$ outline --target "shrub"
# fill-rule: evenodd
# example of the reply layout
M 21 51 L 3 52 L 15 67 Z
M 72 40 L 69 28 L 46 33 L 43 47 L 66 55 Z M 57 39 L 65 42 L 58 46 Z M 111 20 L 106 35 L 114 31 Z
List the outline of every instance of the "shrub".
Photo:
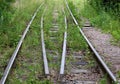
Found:
M 11 16 L 12 13 L 10 13 L 11 9 L 11 6 L 10 6 L 13 1 L 16 1 L 14 0 L 1 0 L 0 3 L 0 23 L 3 23 L 4 21 L 8 21 L 8 20 Z M 10 15 L 10 16 L 9 17 L 9 15 Z
M 100 10 L 105 10 L 105 11 L 110 13 L 111 15 L 115 15 L 114 16 L 119 18 L 120 20 L 120 13 L 119 15 L 120 9 L 120 4 L 119 0 L 91 0 L 89 1 L 90 5 L 93 5 L 91 6 L 95 8 L 93 9 Z

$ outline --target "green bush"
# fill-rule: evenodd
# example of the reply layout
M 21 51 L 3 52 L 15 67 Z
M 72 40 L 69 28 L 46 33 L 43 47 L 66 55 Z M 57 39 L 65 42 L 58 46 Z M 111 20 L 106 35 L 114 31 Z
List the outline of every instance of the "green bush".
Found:
M 0 45 L 1 47 L 10 46 L 12 47 L 13 46 L 16 44 L 16 40 L 14 40 L 18 38 L 14 38 L 15 36 L 16 35 L 14 33 L 10 34 L 9 35 L 10 32 L 8 31 L 13 31 L 15 30 L 11 30 L 14 28 L 9 28 L 10 26 L 10 22 L 13 16 L 14 11 L 13 10 L 11 4 L 12 3 L 16 0 L 0 0 L 0 35 L 4 37 L 0 37 L 1 41 L 0 40 Z M 13 38 L 10 37 L 14 36 Z M 14 43 L 15 44 L 12 43 L 13 41 Z
M 113 1 L 109 0 L 110 1 L 106 0 L 87 0 L 81 1 L 83 0 L 78 0 L 79 4 L 74 5 L 75 1 L 71 0 L 70 0 L 71 2 L 69 4 L 71 10 L 73 11 L 74 15 L 80 15 L 83 17 L 88 18 L 92 25 L 93 26 L 94 26 L 101 29 L 103 32 L 108 33 L 112 35 L 114 39 L 111 41 L 116 45 L 118 45 L 120 42 L 120 35 L 119 37 L 120 29 L 119 31 L 120 23 L 119 25 L 120 21 L 120 2 L 117 1 L 119 0 L 111 0 Z M 79 11 L 80 9 L 79 13 L 80 14 L 78 14 L 76 10 L 75 10 L 77 7 Z M 80 22 L 78 19 L 77 20 Z M 71 3 L 72 2 L 74 3 Z
M 0 22 L 2 24 L 5 23 L 6 21 L 8 21 L 12 14 L 12 10 L 11 10 L 12 8 L 11 7 L 11 3 L 16 0 L 0 0 Z M 4 22 L 5 21 L 5 22 Z
M 110 13 L 111 15 L 115 15 L 114 16 L 119 18 L 120 20 L 120 13 L 119 15 L 120 11 L 120 4 L 119 0 L 91 0 L 89 1 L 90 5 L 92 5 L 93 8 L 97 10 L 105 10 L 105 11 Z

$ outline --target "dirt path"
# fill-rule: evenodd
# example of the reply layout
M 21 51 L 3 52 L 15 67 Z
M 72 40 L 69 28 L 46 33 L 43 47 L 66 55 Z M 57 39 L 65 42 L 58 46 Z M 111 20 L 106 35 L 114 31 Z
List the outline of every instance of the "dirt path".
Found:
M 105 34 L 101 32 L 102 31 L 93 27 L 90 27 L 90 25 L 88 21 L 87 21 L 84 26 L 83 29 L 84 32 L 87 37 L 91 42 L 102 57 L 106 62 L 109 66 L 110 64 L 110 68 L 112 71 L 116 76 L 116 77 L 120 79 L 119 75 L 118 77 L 118 72 L 120 72 L 120 48 L 116 46 L 112 45 L 110 41 L 112 37 L 110 34 Z

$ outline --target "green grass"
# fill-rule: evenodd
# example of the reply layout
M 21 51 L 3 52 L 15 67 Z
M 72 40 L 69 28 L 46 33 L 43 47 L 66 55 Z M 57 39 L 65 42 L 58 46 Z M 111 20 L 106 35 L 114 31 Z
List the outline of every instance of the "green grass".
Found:
M 82 52 L 84 56 L 83 61 L 84 59 L 87 63 L 88 61 L 88 65 L 85 66 L 85 68 L 90 69 L 93 67 L 97 66 L 97 64 L 95 60 L 93 58 L 94 55 L 91 52 L 85 40 L 81 34 L 80 34 L 79 30 L 75 25 L 71 17 L 68 13 L 67 11 L 68 19 L 68 42 L 67 46 L 70 50 L 69 57 L 66 58 L 66 63 L 68 70 L 67 69 L 66 73 L 69 73 L 69 70 L 71 70 L 70 66 L 71 67 L 70 63 L 71 65 L 71 62 L 76 62 L 76 60 L 73 56 L 72 53 L 75 52 Z M 70 7 L 71 10 L 72 8 L 72 13 L 73 11 L 74 15 L 77 19 L 80 26 L 82 25 L 83 27 L 83 21 L 81 21 L 82 14 L 83 12 L 81 14 L 81 9 L 82 11 L 85 7 L 84 6 L 85 2 L 84 1 L 86 0 L 80 0 L 82 1 L 78 0 L 74 1 L 75 0 L 70 0 L 68 1 L 73 1 L 69 3 Z M 101 78 L 99 81 L 98 79 L 98 83 L 102 84 L 106 84 L 107 83 L 107 79 L 105 77 Z M 93 15 L 94 17 L 94 13 L 93 11 Z M 92 14 L 91 15 L 92 17 Z
M 57 1 L 55 0 L 51 2 L 49 1 L 47 1 L 51 3 L 48 3 L 46 11 L 48 12 L 46 14 L 45 12 L 44 19 L 44 26 L 43 31 L 44 29 L 45 44 L 47 50 L 49 50 L 58 51 L 59 55 L 58 60 L 60 61 L 56 63 L 53 63 L 54 58 L 53 56 L 57 54 L 55 54 L 47 53 L 48 60 L 49 66 L 50 68 L 56 71 L 59 71 L 60 65 L 61 60 L 60 62 L 62 51 L 62 45 L 63 41 L 64 27 L 65 29 L 64 24 L 64 15 L 62 11 L 62 3 L 61 5 L 62 1 Z M 58 27 L 59 29 L 57 33 L 53 33 L 49 32 L 50 30 L 50 28 L 52 28 L 54 23 L 53 12 L 54 14 L 54 9 L 58 11 L 58 16 L 56 20 L 56 24 L 58 24 Z M 54 43 L 54 42 L 50 40 L 50 36 L 56 37 L 57 43 Z
M 88 47 L 88 46 L 85 40 L 82 35 L 81 35 L 79 30 L 75 24 L 74 23 L 72 18 L 69 14 L 68 12 L 67 15 L 68 16 L 70 17 L 67 18 L 68 20 L 67 19 L 68 23 L 68 39 L 67 37 L 68 43 L 68 48 L 73 48 L 73 50 L 80 51 L 78 50 L 84 51 L 89 48 Z
M 39 18 L 41 17 L 41 13 L 42 9 L 41 12 L 40 10 L 36 18 L 33 22 L 31 26 L 27 36 L 26 39 L 25 39 L 20 52 L 19 53 L 18 57 L 15 63 L 16 63 L 15 66 L 12 71 L 8 79 L 7 84 L 12 84 L 16 83 L 19 84 L 21 83 L 26 84 L 30 83 L 30 84 L 34 83 L 36 84 L 42 80 L 38 77 L 43 75 L 43 70 L 42 65 L 43 67 L 43 62 L 41 61 L 42 59 L 41 50 L 41 46 L 40 42 L 41 42 L 40 38 L 41 40 L 40 35 L 40 20 Z M 39 84 L 41 84 L 40 82 Z
M 42 54 L 41 45 L 40 23 L 40 19 L 45 7 L 42 7 L 42 8 L 37 15 L 36 19 L 33 22 L 21 48 L 21 51 L 20 51 L 17 59 L 7 81 L 7 84 L 52 84 L 51 81 L 46 79 L 44 75 L 43 68 Z M 1 31 L 0 32 L 0 40 L 1 38 L 0 45 L 0 65 L 1 63 L 0 70 L 0 77 L 2 76 L 4 69 L 4 68 L 7 64 L 7 62 L 12 54 L 23 32 L 25 28 L 32 16 L 36 8 L 41 4 L 42 0 L 35 0 L 37 1 L 32 0 L 21 0 L 11 5 L 15 8 L 14 10 L 14 14 L 11 14 L 10 17 L 9 21 L 6 25 L 2 24 L 0 27 L 1 29 L 2 27 L 5 28 Z M 60 55 L 61 56 L 62 52 L 62 47 L 64 31 L 65 30 L 64 27 L 65 26 L 64 21 L 64 15 L 62 11 L 63 3 L 63 1 L 51 0 L 46 0 L 47 8 L 47 13 L 45 13 L 44 18 L 44 29 L 43 27 L 45 40 L 46 49 L 53 50 L 58 50 L 58 52 Z M 81 51 L 87 53 L 84 55 L 88 56 L 91 56 L 89 52 L 88 51 L 88 46 L 83 38 L 80 33 L 78 28 L 73 24 L 73 21 L 70 15 L 69 15 L 67 11 L 66 13 L 68 21 L 68 31 L 67 29 L 68 34 L 67 43 L 68 41 L 67 48 L 72 48 L 73 51 Z M 59 30 L 60 30 L 56 35 L 58 41 L 57 45 L 54 45 L 54 43 L 50 41 L 49 37 L 50 33 L 49 31 L 52 26 L 52 23 L 53 19 L 52 15 L 54 8 L 58 9 L 59 14 L 58 17 L 57 21 L 59 25 Z M 79 13 L 83 9 L 85 8 L 83 4 L 81 6 L 83 7 L 79 9 L 79 0 L 77 0 L 74 2 L 76 3 L 71 3 L 71 8 L 75 9 L 72 11 L 79 21 L 79 23 L 81 23 L 80 16 L 83 15 L 85 16 L 85 12 Z M 60 62 L 56 63 L 58 64 L 51 63 L 50 62 L 49 67 L 52 67 L 53 69 L 58 70 L 60 67 Z M 53 57 L 48 54 L 47 55 L 49 62 L 52 61 L 53 61 Z M 95 22 L 96 18 L 92 19 L 90 18 L 90 19 L 92 23 L 93 24 L 97 26 Z M 68 65 L 70 61 L 74 61 L 71 55 L 67 62 Z M 90 61 L 90 66 L 93 66 L 94 62 Z M 116 20 L 112 22 L 116 27 Z M 98 16 L 98 17 L 102 22 L 101 16 Z M 102 18 L 106 17 L 111 17 L 106 14 L 107 15 Z M 113 31 L 113 34 L 116 34 L 116 31 Z M 108 19 L 104 20 L 106 21 L 106 22 L 110 20 Z M 74 7 L 74 4 L 77 6 L 78 7 Z M 94 15 L 97 15 L 95 11 Z M 59 62 L 61 58 L 61 57 L 59 57 Z M 90 17 L 92 17 L 94 16 L 90 15 Z M 117 36 L 116 38 L 119 36 L 116 35 L 114 36 Z M 111 31 L 113 30 L 111 27 Z M 81 1 L 82 3 L 84 2 L 82 1 Z M 94 11 L 94 10 L 95 9 L 91 10 Z M 101 24 L 103 23 L 98 23 Z
M 106 81 L 107 77 L 108 76 L 104 76 L 104 77 L 100 79 L 99 84 L 107 84 L 107 79 Z
M 111 10 L 110 12 L 106 12 L 101 8 L 99 11 L 97 10 L 86 1 L 88 0 L 80 0 L 72 1 L 74 0 L 69 0 L 69 3 L 72 3 L 73 2 L 74 7 L 72 7 L 70 8 L 74 11 L 73 12 L 75 15 L 78 14 L 80 15 L 79 18 L 84 17 L 90 20 L 91 24 L 97 28 L 101 29 L 104 33 L 108 33 L 112 35 L 113 36 L 112 43 L 116 45 L 120 46 L 119 44 L 120 42 L 120 35 L 119 37 L 120 29 L 119 31 L 120 23 L 119 25 L 120 21 L 117 17 L 116 19 L 116 16 L 110 14 L 112 13 L 109 13 L 114 11 Z M 77 19 L 78 21 L 79 23 L 79 19 Z M 78 17 L 78 16 L 79 15 L 75 16 Z M 95 6 L 95 3 L 94 4 Z
M 69 25 L 68 34 L 68 43 L 69 47 L 71 47 L 75 50 L 85 50 L 87 47 L 87 45 L 84 39 L 80 33 L 78 28 L 76 26 L 70 25 Z
M 43 11 L 44 8 L 42 6 L 42 9 L 38 12 L 37 16 L 33 22 L 31 26 L 27 36 L 22 46 L 21 51 L 20 51 L 17 59 L 15 63 L 16 63 L 15 66 L 12 71 L 8 79 L 7 84 L 15 84 L 15 83 L 19 84 L 23 83 L 21 84 L 51 84 L 50 81 L 48 81 L 44 75 L 43 68 L 42 54 L 41 47 L 41 39 L 40 35 L 41 37 L 40 30 L 40 21 L 41 15 Z
M 50 82 L 49 81 L 44 78 L 46 77 L 41 77 L 43 74 L 42 62 L 41 60 L 42 60 L 40 39 L 40 18 L 43 10 L 40 10 L 36 18 L 31 26 L 27 36 L 23 44 L 20 52 L 19 53 L 18 58 L 15 63 L 15 65 L 12 70 L 8 79 L 7 84 L 22 84 L 20 83 L 27 84 L 33 83 L 38 84 L 50 84 Z M 11 16 L 13 17 L 9 19 L 9 23 L 6 24 L 8 25 L 4 25 L 0 26 L 1 27 L 5 27 L 5 30 L 0 32 L 1 35 L 0 40 L 1 38 L 0 45 L 1 46 L 0 49 L 1 60 L 0 62 L 1 66 L 0 73 L 0 77 L 2 76 L 5 66 L 6 68 L 7 62 L 12 54 L 21 36 L 33 14 L 37 8 L 41 4 L 42 0 L 38 0 L 34 1 L 35 0 L 29 0 L 29 4 L 28 1 L 28 0 L 25 1 L 24 0 L 18 1 L 12 5 L 15 9 L 15 13 Z

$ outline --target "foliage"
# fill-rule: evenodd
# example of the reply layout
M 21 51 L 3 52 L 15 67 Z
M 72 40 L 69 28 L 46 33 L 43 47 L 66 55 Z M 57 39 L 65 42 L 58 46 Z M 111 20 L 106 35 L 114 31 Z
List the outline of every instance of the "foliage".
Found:
M 10 26 L 8 24 L 11 19 L 12 19 L 14 11 L 11 6 L 11 3 L 15 1 L 13 0 L 1 0 L 0 3 L 0 35 L 4 37 L 0 37 L 0 39 L 3 41 L 0 41 L 0 47 L 10 46 L 10 47 L 15 45 L 17 43 L 16 41 L 17 39 L 15 34 L 14 36 L 14 33 L 9 35 L 13 36 L 13 38 L 9 38 L 6 34 L 7 34 L 11 33 L 8 31 L 14 31 L 13 28 L 9 28 L 9 29 L 5 26 Z
M 10 58 L 18 42 L 21 37 L 21 36 L 32 16 L 35 11 L 40 5 L 42 0 L 35 0 L 37 1 L 32 0 L 16 0 L 16 2 L 14 2 L 14 0 L 10 2 L 9 1 L 11 0 L 6 1 L 6 3 L 9 3 L 9 5 L 7 5 L 2 8 L 1 4 L 0 6 L 1 10 L 0 11 L 2 11 L 2 16 L 0 16 L 0 21 L 1 19 L 0 26 L 0 56 L 1 54 L 0 59 L 0 65 L 1 63 L 0 69 L 1 67 L 0 72 L 0 78 L 3 74 L 3 73 L 8 61 Z M 34 39 L 35 40 L 31 41 L 33 47 L 37 45 L 38 43 L 38 41 Z M 0 5 L 3 1 L 5 3 L 5 1 L 6 0 L 2 1 L 0 0 Z M 36 37 L 36 33 L 35 31 L 34 35 L 35 33 L 36 39 L 39 33 L 38 33 Z M 39 23 L 39 19 L 37 22 Z M 37 28 L 34 26 L 33 24 L 34 28 Z M 29 1 L 29 3 L 27 2 Z
M 107 6 L 107 2 L 104 2 L 104 4 L 102 4 L 103 2 L 103 0 L 88 0 L 90 1 L 86 0 L 82 1 L 80 0 L 76 1 L 76 2 L 72 0 L 68 0 L 71 2 L 72 1 L 73 3 L 71 4 L 78 2 L 80 2 L 75 5 L 73 6 L 75 7 L 71 7 L 71 10 L 74 10 L 76 7 L 79 11 L 80 10 L 78 14 L 83 16 L 79 16 L 81 17 L 84 17 L 89 19 L 92 25 L 96 27 L 101 29 L 104 32 L 109 33 L 113 36 L 114 40 L 112 40 L 113 44 L 118 45 L 119 47 L 120 38 L 119 34 L 120 32 L 119 28 L 120 24 L 119 25 L 120 19 L 119 12 L 120 8 L 120 4 L 118 8 L 116 5 L 115 7 L 117 7 L 116 11 L 115 13 L 115 9 L 111 7 L 113 6 L 111 5 Z M 120 3 L 116 3 L 117 1 L 113 3 L 119 4 Z M 112 1 L 111 2 L 112 4 Z
M 114 15 L 120 19 L 120 13 L 119 15 L 120 11 L 120 4 L 119 0 L 91 0 L 89 1 L 90 5 L 93 5 L 91 6 L 95 8 L 93 9 L 100 10 L 106 10 L 104 11 L 111 13 L 109 14 Z
M 114 37 L 114 44 L 117 44 L 120 40 L 119 34 L 120 32 L 119 28 L 120 24 L 119 23 L 120 19 L 119 15 L 116 15 L 120 12 L 119 11 L 113 12 L 116 10 L 112 9 L 112 8 L 111 4 L 110 7 L 106 6 L 108 5 L 104 6 L 100 4 L 103 3 L 102 0 L 99 1 L 95 1 L 97 2 L 92 3 L 92 5 L 88 3 L 84 6 L 87 6 L 81 11 L 85 14 L 82 14 L 86 16 L 85 17 L 89 18 L 93 26 L 97 26 L 97 27 L 102 29 L 104 32 L 109 33 Z M 110 10 L 109 11 L 105 9 L 108 7 Z M 87 11 L 84 11 L 85 10 Z
M 10 9 L 10 6 L 11 2 L 16 1 L 14 0 L 0 0 L 0 10 L 6 10 Z
M 12 10 L 11 12 L 11 3 L 15 1 L 16 0 L 1 0 L 0 3 L 0 18 L 1 16 L 0 21 L 1 22 L 4 20 L 8 20 L 9 18 L 10 17 L 11 17 L 12 12 L 11 14 Z

